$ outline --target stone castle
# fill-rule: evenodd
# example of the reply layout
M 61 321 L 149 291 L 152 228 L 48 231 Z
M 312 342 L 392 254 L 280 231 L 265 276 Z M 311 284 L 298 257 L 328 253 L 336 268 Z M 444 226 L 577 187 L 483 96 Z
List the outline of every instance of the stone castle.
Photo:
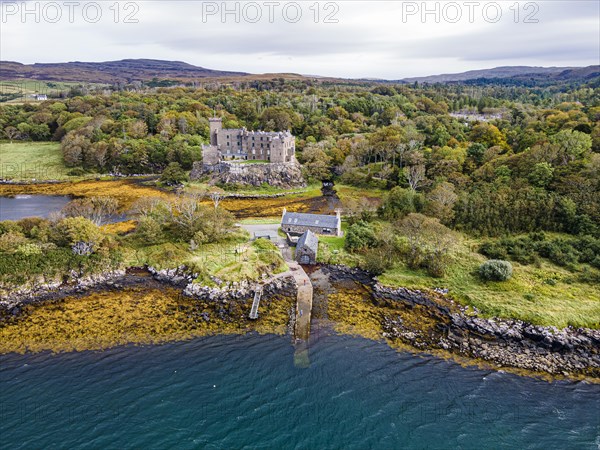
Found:
M 238 129 L 222 129 L 222 118 L 209 118 L 210 130 L 210 145 L 203 145 L 203 164 L 208 165 L 216 165 L 223 161 L 266 161 L 272 163 L 295 163 L 295 138 L 289 131 L 281 132 L 249 131 L 244 128 Z
M 222 129 L 222 119 L 212 117 L 209 121 L 210 127 L 210 144 L 202 146 L 202 161 L 195 162 L 189 177 L 193 180 L 209 178 L 211 184 L 234 184 L 258 186 L 266 184 L 279 188 L 305 187 L 306 184 L 302 174 L 301 167 L 295 157 L 295 138 L 289 131 L 280 132 L 249 131 L 244 128 L 238 129 Z

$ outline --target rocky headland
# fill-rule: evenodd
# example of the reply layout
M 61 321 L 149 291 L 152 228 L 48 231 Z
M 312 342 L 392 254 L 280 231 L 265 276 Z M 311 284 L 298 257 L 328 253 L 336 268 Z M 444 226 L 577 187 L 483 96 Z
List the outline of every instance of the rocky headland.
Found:
M 477 309 L 466 307 L 455 301 L 442 289 L 427 291 L 403 288 L 384 287 L 364 271 L 337 266 L 332 266 L 324 269 L 333 283 L 350 280 L 368 287 L 371 295 L 363 300 L 372 304 L 371 310 L 378 314 L 381 336 L 389 341 L 405 344 L 424 351 L 442 350 L 463 357 L 487 361 L 495 366 L 515 368 L 564 376 L 577 375 L 600 378 L 600 330 L 570 327 L 559 329 L 555 327 L 536 325 L 519 320 L 482 317 Z

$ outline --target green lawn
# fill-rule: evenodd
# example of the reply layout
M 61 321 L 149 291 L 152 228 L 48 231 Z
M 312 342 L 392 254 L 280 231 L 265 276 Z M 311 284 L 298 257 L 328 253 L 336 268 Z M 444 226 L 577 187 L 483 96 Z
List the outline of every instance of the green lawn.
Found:
M 274 224 L 278 224 L 280 223 L 280 219 L 270 218 L 247 218 L 239 221 L 240 224 L 251 225 L 262 225 L 267 224 L 271 225 Z
M 340 264 L 352 267 L 358 266 L 361 262 L 361 258 L 359 255 L 351 254 L 344 249 L 345 237 L 325 236 L 319 236 L 319 250 L 317 256 L 317 260 L 319 263 L 330 264 Z M 346 228 L 346 223 L 342 221 L 342 230 Z
M 478 308 L 484 315 L 525 320 L 536 324 L 563 327 L 567 325 L 600 328 L 600 290 L 591 284 L 577 281 L 577 274 L 544 260 L 538 267 L 534 265 L 523 265 L 513 262 L 513 277 L 507 282 L 482 282 L 475 271 L 486 258 L 468 249 L 476 247 L 474 243 L 461 242 L 453 256 L 452 261 L 448 266 L 446 277 L 439 279 L 428 276 L 424 271 L 412 270 L 399 263 L 379 277 L 380 283 L 391 286 L 414 288 L 448 288 L 451 296 L 464 304 Z
M 54 180 L 79 179 L 83 177 L 72 177 L 68 175 L 70 169 L 65 166 L 63 162 L 62 154 L 59 143 L 51 142 L 16 142 L 10 143 L 6 141 L 0 143 L 0 178 L 10 179 L 15 181 L 42 180 Z
M 217 277 L 226 282 L 237 282 L 245 280 L 254 281 L 260 280 L 263 273 L 268 274 L 276 274 L 288 270 L 279 250 L 271 241 L 261 239 L 250 242 L 248 233 L 241 231 L 237 233 L 232 233 L 230 238 L 220 243 L 200 245 L 196 250 L 191 250 L 188 244 L 168 242 L 149 246 L 142 242 L 132 242 L 132 246 L 125 250 L 125 264 L 129 266 L 139 266 L 147 264 L 159 269 L 171 268 L 181 265 L 185 265 L 200 275 L 197 281 L 209 286 L 214 286 L 211 276 Z

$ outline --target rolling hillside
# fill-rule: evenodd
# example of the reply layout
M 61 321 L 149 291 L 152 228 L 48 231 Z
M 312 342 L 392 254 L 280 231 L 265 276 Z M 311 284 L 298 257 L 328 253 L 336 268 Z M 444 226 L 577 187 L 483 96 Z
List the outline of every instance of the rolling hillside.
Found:
M 475 70 L 460 73 L 435 75 L 420 77 L 405 78 L 399 81 L 405 82 L 434 83 L 464 82 L 476 80 L 497 80 L 501 79 L 505 80 L 524 81 L 581 81 L 591 79 L 600 75 L 600 67 L 599 65 L 584 67 L 542 67 L 520 66 L 508 66 L 489 69 Z
M 0 62 L 0 80 L 14 80 L 21 79 L 55 81 L 70 81 L 94 83 L 129 83 L 135 81 L 148 81 L 153 79 L 188 80 L 200 78 L 234 76 L 243 76 L 248 74 L 242 72 L 222 71 L 204 68 L 177 61 L 166 61 L 146 59 L 126 59 L 126 60 L 102 62 L 37 63 L 28 65 L 15 62 L 4 61 Z

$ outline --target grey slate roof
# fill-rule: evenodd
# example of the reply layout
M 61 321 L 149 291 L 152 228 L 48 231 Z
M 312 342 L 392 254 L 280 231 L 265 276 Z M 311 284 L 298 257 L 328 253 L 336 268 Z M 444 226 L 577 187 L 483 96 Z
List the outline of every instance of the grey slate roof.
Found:
M 336 229 L 338 226 L 338 222 L 340 219 L 336 216 L 301 213 L 287 212 L 283 215 L 282 222 L 282 226 L 286 225 L 309 226 Z
M 311 249 L 316 253 L 318 249 L 318 239 L 316 235 L 309 230 L 307 230 L 299 239 L 296 247 L 297 249 L 301 248 L 305 246 Z

